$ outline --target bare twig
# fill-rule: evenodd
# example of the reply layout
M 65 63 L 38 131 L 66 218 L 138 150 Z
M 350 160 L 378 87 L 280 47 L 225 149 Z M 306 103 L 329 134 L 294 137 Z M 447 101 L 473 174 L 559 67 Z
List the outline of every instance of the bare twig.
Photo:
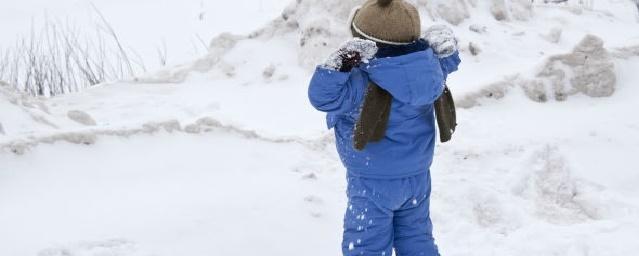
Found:
M 142 57 L 133 50 L 129 49 L 137 58 L 132 62 L 118 36 L 99 10 L 94 5 L 94 9 L 100 17 L 100 24 L 96 24 L 95 34 L 87 34 L 67 22 L 53 21 L 46 17 L 44 24 L 38 29 L 32 20 L 31 30 L 29 34 L 17 40 L 15 46 L 0 51 L 0 79 L 33 96 L 53 96 L 78 91 L 86 87 L 109 81 L 120 80 L 135 76 L 136 72 L 146 70 Z M 105 40 L 106 36 L 112 40 Z

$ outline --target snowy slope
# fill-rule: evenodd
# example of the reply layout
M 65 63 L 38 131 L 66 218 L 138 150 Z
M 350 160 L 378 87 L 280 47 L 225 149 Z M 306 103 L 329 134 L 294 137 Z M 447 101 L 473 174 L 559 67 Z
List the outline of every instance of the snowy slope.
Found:
M 225 34 L 214 39 L 208 54 L 188 63 L 125 82 L 102 85 L 79 93 L 48 99 L 31 99 L 0 85 L 0 255 L 28 256 L 96 255 L 339 255 L 341 216 L 345 206 L 344 171 L 334 151 L 331 132 L 325 130 L 323 115 L 311 109 L 306 98 L 306 86 L 314 65 L 347 36 L 343 23 L 354 1 L 294 1 L 279 18 L 248 36 Z M 628 1 L 596 1 L 593 11 L 572 6 L 546 6 L 518 9 L 517 1 L 507 1 L 507 20 L 496 21 L 489 1 L 418 1 L 426 26 L 436 22 L 453 21 L 462 46 L 463 67 L 448 81 L 460 101 L 471 103 L 458 110 L 460 127 L 452 143 L 439 145 L 433 171 L 432 213 L 437 240 L 444 255 L 633 255 L 639 248 L 634 239 L 639 236 L 639 163 L 639 120 L 633 112 L 638 108 L 639 32 L 634 6 Z M 614 66 L 616 85 L 613 96 L 593 98 L 577 92 L 563 101 L 552 98 L 544 103 L 533 102 L 521 87 L 522 80 L 535 79 L 546 63 L 559 54 L 568 54 L 588 33 L 602 38 Z M 482 49 L 476 57 L 470 53 L 470 42 Z M 458 13 L 444 12 L 452 5 Z M 561 30 L 559 38 L 552 31 Z

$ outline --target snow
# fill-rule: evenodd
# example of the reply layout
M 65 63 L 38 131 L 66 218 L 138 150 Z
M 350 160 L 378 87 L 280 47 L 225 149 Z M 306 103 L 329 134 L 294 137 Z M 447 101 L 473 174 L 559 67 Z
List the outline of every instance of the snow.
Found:
M 335 151 L 331 131 L 325 131 L 324 116 L 313 109 L 307 101 L 307 84 L 314 68 L 349 37 L 344 23 L 356 1 L 264 1 L 262 9 L 254 2 L 216 3 L 229 9 L 206 6 L 208 18 L 219 12 L 222 22 L 207 22 L 206 39 L 212 38 L 207 54 L 183 55 L 180 64 L 130 80 L 104 84 L 76 93 L 47 99 L 26 97 L 0 82 L 0 255 L 24 256 L 101 255 L 134 256 L 203 255 L 340 255 L 341 219 L 346 208 L 344 170 Z M 450 143 L 437 145 L 433 175 L 432 215 L 437 242 L 443 255 L 634 255 L 639 248 L 635 240 L 639 235 L 639 158 L 639 119 L 635 118 L 639 92 L 639 34 L 636 9 L 631 1 L 597 0 L 591 10 L 571 5 L 533 5 L 528 15 L 523 1 L 503 1 L 506 19 L 497 21 L 490 6 L 501 1 L 418 1 L 425 29 L 436 23 L 444 23 L 452 15 L 464 63 L 448 82 L 459 103 L 457 132 Z M 558 56 L 568 56 L 587 35 L 599 36 L 607 53 L 603 67 L 612 68 L 616 81 L 613 93 L 594 98 L 582 93 L 560 100 L 534 101 L 522 84 L 534 78 Z M 146 46 L 162 35 L 175 40 L 174 49 L 190 50 L 189 36 L 200 27 L 186 25 L 183 14 L 197 20 L 199 2 L 161 1 L 118 2 L 95 2 L 130 39 Z M 81 17 L 87 13 L 70 7 L 87 5 L 85 1 L 61 1 L 58 6 L 42 1 L 31 0 L 9 5 L 10 10 L 70 10 L 67 14 Z M 17 14 L 0 16 L 16 24 L 9 34 L 28 31 L 29 20 Z M 470 42 L 483 49 L 476 57 L 468 51 Z M 129 23 L 142 12 L 150 14 L 138 24 Z
M 58 0 L 54 1 L 38 0 L 25 0 L 3 5 L 0 11 L 0 30 L 4 34 L 0 39 L 0 47 L 12 46 L 19 37 L 30 33 L 33 24 L 36 29 L 47 22 L 61 21 L 63 24 L 67 22 L 90 34 L 98 28 L 98 18 L 92 6 L 93 5 L 104 15 L 114 28 L 124 45 L 132 49 L 144 59 L 151 70 L 160 67 L 157 50 L 166 46 L 169 66 L 189 61 L 205 53 L 208 40 L 220 33 L 230 31 L 242 34 L 248 33 L 276 17 L 290 0 L 237 0 L 221 3 L 217 1 L 189 0 L 138 0 L 134 1 L 122 0 Z
M 331 182 L 341 176 L 341 170 L 324 154 L 295 143 L 271 143 L 217 131 L 202 135 L 176 134 L 164 133 L 123 138 L 104 139 L 91 146 L 60 144 L 39 146 L 24 156 L 6 155 L 0 157 L 3 172 L 0 176 L 0 219 L 2 224 L 0 254 L 5 255 L 39 255 L 46 251 L 69 251 L 73 255 L 99 255 L 88 243 L 109 243 L 114 240 L 123 242 L 132 250 L 120 255 L 209 255 L 213 252 L 221 254 L 246 255 L 258 255 L 266 251 L 270 254 L 291 255 L 313 248 L 314 252 L 326 255 L 334 254 L 333 245 L 340 243 L 337 235 L 320 240 L 301 238 L 315 234 L 338 234 L 340 229 L 331 222 L 342 214 L 340 207 L 328 207 L 319 200 L 304 200 L 309 196 L 317 196 L 333 204 L 335 197 L 341 201 L 342 184 Z M 310 172 L 330 179 L 304 179 Z M 123 245 L 117 243 L 110 253 L 117 254 Z M 335 169 L 314 168 L 327 163 Z M 51 255 L 65 255 L 60 252 Z

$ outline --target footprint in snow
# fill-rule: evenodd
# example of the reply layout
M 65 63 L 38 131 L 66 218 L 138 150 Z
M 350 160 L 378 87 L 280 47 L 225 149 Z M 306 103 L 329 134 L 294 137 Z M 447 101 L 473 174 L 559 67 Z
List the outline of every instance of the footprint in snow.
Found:
M 323 202 L 323 200 L 319 197 L 313 195 L 309 195 L 304 198 L 304 201 L 311 204 L 322 204 Z
M 68 118 L 80 124 L 87 126 L 96 126 L 97 124 L 95 120 L 87 113 L 83 111 L 75 110 L 67 112 L 67 116 Z
M 318 178 L 316 174 L 314 173 L 309 173 L 302 176 L 303 181 L 304 180 L 317 180 Z

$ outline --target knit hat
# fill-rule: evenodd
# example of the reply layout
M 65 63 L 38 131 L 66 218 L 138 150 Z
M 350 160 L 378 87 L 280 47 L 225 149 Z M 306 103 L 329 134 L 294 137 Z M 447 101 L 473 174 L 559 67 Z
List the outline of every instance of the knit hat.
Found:
M 409 44 L 415 41 L 420 37 L 421 29 L 420 18 L 418 10 L 411 4 L 403 0 L 368 0 L 362 7 L 354 11 L 350 24 L 353 34 L 380 43 L 394 45 L 402 45 Z

